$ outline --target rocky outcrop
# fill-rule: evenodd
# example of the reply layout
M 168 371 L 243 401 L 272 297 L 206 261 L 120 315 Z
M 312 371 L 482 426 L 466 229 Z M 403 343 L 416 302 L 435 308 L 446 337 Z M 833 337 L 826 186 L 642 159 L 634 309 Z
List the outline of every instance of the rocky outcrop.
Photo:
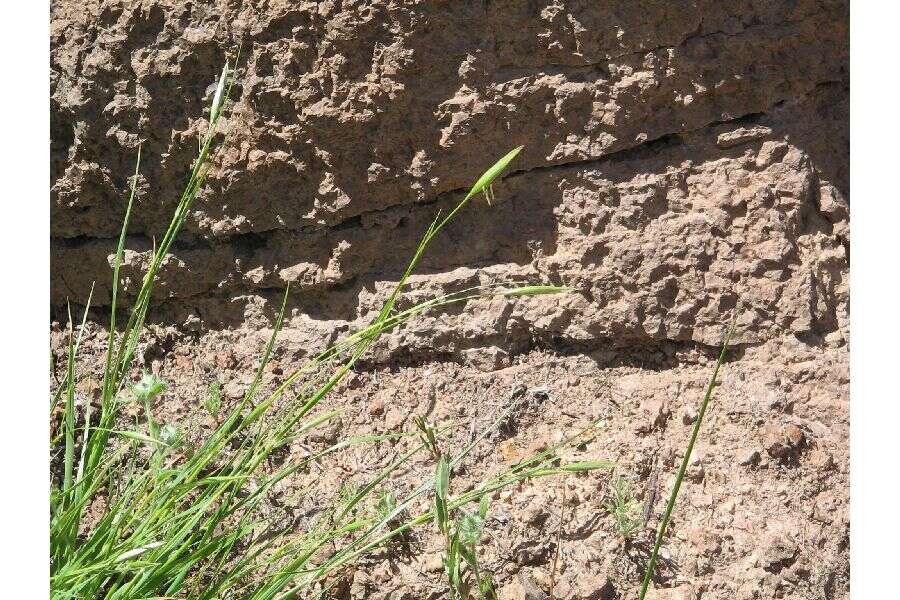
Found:
M 383 2 L 268 2 L 264 4 L 151 2 L 55 3 L 52 14 L 52 305 L 83 301 L 96 281 L 95 306 L 108 305 L 109 261 L 123 214 L 125 189 L 139 142 L 146 158 L 124 269 L 127 297 L 167 222 L 205 123 L 208 88 L 226 57 L 240 47 L 239 80 L 229 118 L 230 138 L 162 274 L 155 319 L 209 329 L 266 324 L 285 286 L 292 285 L 290 328 L 323 333 L 370 316 L 437 209 L 448 205 L 499 155 L 518 143 L 526 148 L 497 192 L 499 203 L 474 205 L 436 242 L 414 283 L 426 292 L 448 291 L 477 282 L 546 281 L 571 285 L 582 292 L 565 299 L 477 302 L 415 324 L 395 344 L 450 352 L 475 345 L 518 346 L 539 339 L 578 343 L 595 339 L 716 342 L 733 306 L 744 303 L 738 339 L 758 342 L 781 334 L 846 337 L 848 295 L 848 89 L 847 6 L 844 2 L 698 3 L 521 3 Z

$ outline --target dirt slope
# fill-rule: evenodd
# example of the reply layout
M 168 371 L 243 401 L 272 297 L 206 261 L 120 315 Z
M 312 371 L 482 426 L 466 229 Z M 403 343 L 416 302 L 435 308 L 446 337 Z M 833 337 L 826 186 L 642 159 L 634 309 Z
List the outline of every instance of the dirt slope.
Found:
M 432 417 L 478 421 L 515 397 L 528 399 L 508 437 L 473 461 L 468 478 L 592 418 L 607 415 L 608 429 L 587 452 L 618 460 L 656 524 L 664 501 L 646 502 L 654 486 L 666 494 L 723 329 L 739 299 L 738 348 L 728 366 L 672 530 L 663 598 L 844 598 L 848 592 L 849 75 L 848 6 L 843 1 L 705 2 L 430 2 L 379 0 L 367 2 L 80 2 L 54 1 L 51 16 L 51 315 L 61 321 L 66 301 L 83 302 L 95 280 L 95 317 L 102 322 L 109 299 L 109 262 L 124 209 L 124 192 L 139 142 L 144 143 L 141 189 L 125 257 L 126 297 L 134 288 L 177 199 L 206 118 L 209 88 L 229 51 L 242 47 L 228 148 L 164 269 L 143 361 L 176 382 L 164 413 L 186 419 L 209 380 L 220 379 L 235 396 L 246 383 L 284 289 L 291 284 L 290 312 L 273 376 L 344 331 L 371 320 L 437 209 L 450 206 L 486 166 L 516 144 L 526 145 L 490 206 L 479 200 L 436 241 L 413 283 L 417 297 L 500 281 L 553 282 L 578 289 L 567 297 L 475 301 L 416 321 L 379 344 L 365 369 L 333 401 L 350 406 L 344 423 L 350 431 L 403 428 L 441 392 Z M 640 557 L 617 542 L 602 507 L 608 476 L 573 478 L 573 512 L 563 530 L 564 598 L 633 596 Z M 530 546 L 555 543 L 558 484 L 540 481 L 495 502 L 496 563 L 508 598 L 526 597 L 527 588 L 546 586 L 552 552 Z M 346 590 L 351 597 L 416 598 L 440 593 L 440 574 L 428 570 L 434 541 L 424 537 L 423 550 L 359 573 Z M 104 333 L 97 326 L 86 348 L 97 352 Z M 367 466 L 349 462 L 348 472 L 364 472 Z

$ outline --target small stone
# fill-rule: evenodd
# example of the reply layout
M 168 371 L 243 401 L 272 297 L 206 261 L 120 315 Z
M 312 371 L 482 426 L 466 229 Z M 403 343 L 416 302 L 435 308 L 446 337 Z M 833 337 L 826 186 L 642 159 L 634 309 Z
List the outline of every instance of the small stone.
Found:
M 400 429 L 407 416 L 406 413 L 396 406 L 392 406 L 387 411 L 385 421 L 385 426 L 387 430 L 391 431 Z
M 794 424 L 788 424 L 784 430 L 784 436 L 791 448 L 801 448 L 805 442 L 805 436 L 802 430 Z
M 704 461 L 704 457 L 703 453 L 699 451 L 695 451 L 692 456 L 686 473 L 688 479 L 695 482 L 702 482 L 705 476 L 705 470 L 703 465 Z
M 467 366 L 471 366 L 483 372 L 488 372 L 497 370 L 503 367 L 508 363 L 509 357 L 507 352 L 497 347 L 493 347 L 468 349 L 461 352 L 462 357 L 464 362 Z
M 674 467 L 677 456 L 673 448 L 666 448 L 662 450 L 660 461 L 664 467 L 669 468 Z
M 548 399 L 550 394 L 549 389 L 545 386 L 538 386 L 530 390 L 532 396 L 537 399 L 544 400 Z
M 786 538 L 781 536 L 774 536 L 768 540 L 763 549 L 760 561 L 763 569 L 772 573 L 779 573 L 785 568 L 791 565 L 795 561 L 797 554 L 797 550 L 796 546 Z
M 426 556 L 425 565 L 425 570 L 428 572 L 438 572 L 442 571 L 443 567 L 443 560 L 440 554 L 433 553 Z
M 689 467 L 687 474 L 687 478 L 692 482 L 699 483 L 703 481 L 705 477 L 705 469 L 701 466 Z
M 554 588 L 554 596 L 561 599 L 580 600 L 613 600 L 616 596 L 615 588 L 610 578 L 603 572 L 595 568 L 595 570 L 579 569 L 569 570 Z
M 307 440 L 313 443 L 317 443 L 331 445 L 337 442 L 343 432 L 343 425 L 341 419 L 337 417 L 334 417 L 326 423 L 312 429 L 307 435 Z
M 821 472 L 833 471 L 836 466 L 832 454 L 826 450 L 817 449 L 810 453 L 810 464 L 816 469 Z
M 793 424 L 789 424 L 783 427 L 773 424 L 771 424 L 765 427 L 763 434 L 765 448 L 769 455 L 783 463 L 788 463 L 795 462 L 800 452 L 806 445 L 805 435 L 801 429 Z
M 376 396 L 370 403 L 368 408 L 370 415 L 375 416 L 381 415 L 384 410 L 384 399 L 380 396 Z
M 232 400 L 236 400 L 240 399 L 245 395 L 244 386 L 239 383 L 235 381 L 231 381 L 224 386 L 223 391 L 226 397 Z
M 762 145 L 756 159 L 756 164 L 758 168 L 763 168 L 780 161 L 785 155 L 789 148 L 788 144 L 783 141 L 765 141 Z
M 836 330 L 825 335 L 824 340 L 828 345 L 833 347 L 837 346 L 841 346 L 845 344 L 846 340 L 843 334 L 840 330 Z
M 498 595 L 499 600 L 547 600 L 548 596 L 536 583 L 531 577 L 520 572 L 518 576 L 506 585 L 500 588 Z
M 512 552 L 518 565 L 526 566 L 545 564 L 549 559 L 555 546 L 555 543 L 541 541 L 539 542 L 527 540 L 515 545 Z
M 199 316 L 193 313 L 188 315 L 183 324 L 184 329 L 188 331 L 195 332 L 199 331 L 201 328 L 201 320 Z
M 821 212 L 829 216 L 833 222 L 848 218 L 848 214 L 849 208 L 847 202 L 842 195 L 834 186 L 827 184 L 819 185 L 819 208 Z
M 721 133 L 717 139 L 717 146 L 720 148 L 728 148 L 745 143 L 757 140 L 771 135 L 772 131 L 769 127 L 761 126 L 755 126 L 751 127 L 741 127 L 729 132 Z
M 353 580 L 350 589 L 350 597 L 355 600 L 368 597 L 370 580 L 366 574 L 360 571 L 358 571 L 353 574 Z
M 694 527 L 689 530 L 687 534 L 687 539 L 690 545 L 692 552 L 709 557 L 713 557 L 719 553 L 721 549 L 721 540 L 718 534 L 708 529 L 700 527 Z
M 178 354 L 174 356 L 175 366 L 177 370 L 182 371 L 186 371 L 191 370 L 193 361 L 190 357 L 184 355 Z
M 548 519 L 550 515 L 547 504 L 545 501 L 539 498 L 535 497 L 529 503 L 522 511 L 522 516 L 525 522 L 534 525 L 539 525 L 543 523 Z
M 682 423 L 685 425 L 689 425 L 693 424 L 696 420 L 698 416 L 697 410 L 694 407 L 690 406 L 684 408 L 682 412 Z
M 233 352 L 229 349 L 217 353 L 214 358 L 214 362 L 219 369 L 231 369 L 236 368 L 237 362 Z
M 549 597 L 533 578 L 523 573 L 519 573 L 519 580 L 525 593 L 524 600 L 545 600 Z
M 756 466 L 760 462 L 761 456 L 758 450 L 752 449 L 747 449 L 742 452 L 739 459 L 739 464 L 742 466 Z
M 637 428 L 638 433 L 648 433 L 656 428 L 663 428 L 670 415 L 670 411 L 667 404 L 663 399 L 655 397 L 651 397 L 644 400 L 641 405 L 642 419 Z

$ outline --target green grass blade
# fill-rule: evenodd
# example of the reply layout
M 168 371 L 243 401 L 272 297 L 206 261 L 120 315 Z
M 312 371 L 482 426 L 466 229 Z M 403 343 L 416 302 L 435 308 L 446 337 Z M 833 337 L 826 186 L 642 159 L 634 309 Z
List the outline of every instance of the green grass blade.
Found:
M 64 412 L 65 451 L 64 458 L 64 476 L 62 488 L 64 505 L 67 501 L 65 496 L 69 491 L 73 483 L 75 428 L 75 359 L 82 340 L 85 329 L 88 312 L 91 304 L 94 288 L 92 284 L 77 337 L 73 340 L 74 333 L 70 307 L 69 310 L 69 322 L 70 326 L 67 365 L 67 372 L 65 385 L 66 389 L 66 402 Z
M 724 340 L 714 369 L 705 392 L 684 456 L 677 474 L 673 488 L 670 494 L 664 514 L 659 526 L 652 551 L 648 561 L 639 596 L 639 600 L 644 600 L 647 590 L 655 568 L 659 550 L 675 505 L 678 493 L 688 466 L 693 448 L 697 438 L 713 391 L 717 384 L 716 380 L 721 366 L 724 362 L 730 342 L 735 329 L 736 316 L 731 323 Z
M 139 174 L 142 146 L 139 144 L 134 173 L 131 180 L 130 192 L 114 259 L 111 292 L 109 337 L 102 389 L 102 400 L 107 401 L 111 400 L 110 391 L 117 383 L 114 379 L 113 358 L 113 350 L 115 346 L 116 329 L 117 325 L 116 321 L 118 302 L 119 276 L 123 257 L 124 247 L 136 193 Z

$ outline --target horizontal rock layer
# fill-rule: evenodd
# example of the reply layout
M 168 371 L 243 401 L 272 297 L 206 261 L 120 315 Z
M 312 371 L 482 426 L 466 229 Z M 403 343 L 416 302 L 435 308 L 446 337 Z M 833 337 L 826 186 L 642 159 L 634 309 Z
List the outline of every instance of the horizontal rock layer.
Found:
M 393 338 L 393 346 L 453 353 L 463 348 L 598 340 L 673 340 L 715 344 L 738 301 L 742 303 L 738 339 L 749 343 L 787 334 L 814 339 L 847 335 L 849 243 L 847 6 L 844 2 L 632 3 L 401 2 L 381 0 L 367 3 L 294 2 L 194 4 L 157 1 L 54 4 L 51 27 L 52 307 L 85 301 L 95 281 L 94 307 L 107 307 L 110 299 L 110 265 L 137 146 L 143 144 L 140 186 L 123 269 L 126 303 L 170 217 L 207 118 L 210 86 L 228 54 L 241 46 L 238 78 L 227 124 L 231 132 L 216 166 L 161 274 L 153 319 L 194 328 L 266 327 L 286 287 L 292 285 L 288 328 L 318 339 L 372 317 L 437 210 L 451 206 L 484 168 L 511 146 L 526 145 L 491 205 L 476 201 L 436 240 L 413 283 L 423 296 L 494 282 L 553 282 L 579 290 L 564 298 L 476 301 L 418 321 Z

